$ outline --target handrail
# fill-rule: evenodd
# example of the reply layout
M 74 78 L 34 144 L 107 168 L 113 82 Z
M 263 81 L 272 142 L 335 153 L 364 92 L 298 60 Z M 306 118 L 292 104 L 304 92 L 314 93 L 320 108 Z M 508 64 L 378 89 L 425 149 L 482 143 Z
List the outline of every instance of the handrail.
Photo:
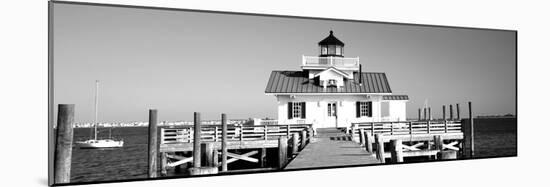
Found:
M 359 129 L 363 129 L 364 131 L 369 132 L 373 135 L 375 134 L 394 135 L 403 135 L 410 134 L 408 135 L 421 134 L 430 134 L 453 133 L 462 133 L 462 126 L 459 120 L 431 120 L 429 121 L 406 121 L 384 122 L 370 122 L 352 123 L 351 127 L 352 135 L 359 134 Z
M 312 128 L 312 124 L 287 124 L 283 125 L 249 125 L 228 125 L 227 130 L 227 141 L 243 141 L 266 140 L 275 140 L 282 136 L 290 137 L 293 133 L 300 132 L 304 130 L 308 131 Z M 189 143 L 193 142 L 193 132 L 194 130 L 193 125 L 188 125 L 184 126 L 179 126 L 165 127 L 161 128 L 161 144 L 182 143 Z M 219 142 L 222 140 L 221 125 L 203 125 L 201 128 L 201 141 L 210 142 Z

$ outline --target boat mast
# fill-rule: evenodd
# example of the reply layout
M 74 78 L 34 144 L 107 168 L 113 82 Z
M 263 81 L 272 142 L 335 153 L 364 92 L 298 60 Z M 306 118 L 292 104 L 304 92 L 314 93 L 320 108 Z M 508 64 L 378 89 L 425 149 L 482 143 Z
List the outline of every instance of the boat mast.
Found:
M 97 134 L 98 118 L 98 96 L 99 82 L 100 81 L 96 80 L 96 88 L 95 92 L 96 90 L 95 97 L 95 110 L 94 127 L 94 140 L 97 140 Z

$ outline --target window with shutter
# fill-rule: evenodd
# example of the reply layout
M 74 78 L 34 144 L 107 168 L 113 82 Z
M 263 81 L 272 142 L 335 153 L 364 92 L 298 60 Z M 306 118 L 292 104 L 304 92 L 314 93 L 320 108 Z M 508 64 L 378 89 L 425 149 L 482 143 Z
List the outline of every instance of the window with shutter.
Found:
M 306 106 L 305 102 L 289 102 L 288 105 L 288 119 L 299 118 L 305 119 L 306 117 Z
M 366 116 L 367 117 L 372 117 L 372 102 L 365 102 L 361 101 L 356 103 L 357 116 L 360 117 Z
M 292 119 L 293 113 L 292 108 L 293 110 L 292 103 L 293 102 L 288 102 L 288 108 L 287 106 L 288 110 L 287 109 L 288 113 L 288 119 Z

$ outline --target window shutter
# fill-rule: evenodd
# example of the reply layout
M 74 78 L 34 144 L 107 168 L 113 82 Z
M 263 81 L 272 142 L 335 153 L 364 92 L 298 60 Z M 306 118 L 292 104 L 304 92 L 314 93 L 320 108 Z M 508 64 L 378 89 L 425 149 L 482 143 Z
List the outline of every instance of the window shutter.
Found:
M 306 118 L 306 104 L 305 102 L 301 102 L 301 118 L 304 119 Z
M 371 117 L 372 117 L 372 112 L 373 114 L 372 107 L 372 102 L 368 102 L 368 112 L 369 110 L 368 116 Z
M 361 117 L 360 108 L 360 103 L 358 100 L 356 103 L 356 117 L 359 118 Z
M 293 114 L 292 109 L 293 109 L 292 104 L 292 102 L 288 102 L 288 119 L 292 119 Z

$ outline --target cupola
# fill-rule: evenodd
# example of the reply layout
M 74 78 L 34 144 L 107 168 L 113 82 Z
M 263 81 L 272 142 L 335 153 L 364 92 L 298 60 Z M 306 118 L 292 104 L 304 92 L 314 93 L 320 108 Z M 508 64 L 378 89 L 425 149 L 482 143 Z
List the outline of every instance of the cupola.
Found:
M 344 43 L 338 39 L 333 35 L 333 31 L 332 30 L 329 32 L 329 36 L 324 39 L 318 43 L 320 50 L 320 57 L 343 57 Z

